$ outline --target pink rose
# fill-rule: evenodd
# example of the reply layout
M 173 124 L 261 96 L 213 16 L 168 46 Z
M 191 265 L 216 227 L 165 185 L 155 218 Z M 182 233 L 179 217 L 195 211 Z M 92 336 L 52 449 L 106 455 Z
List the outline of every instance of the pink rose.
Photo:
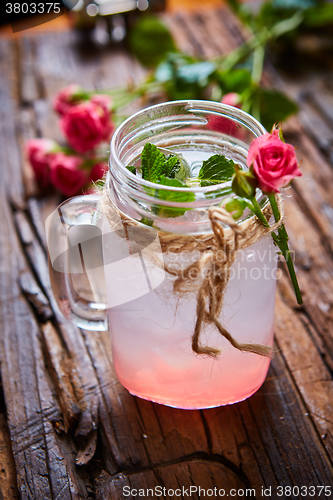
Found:
M 94 182 L 104 177 L 104 176 L 107 171 L 108 167 L 106 163 L 101 162 L 94 165 L 90 173 L 89 178 L 91 182 Z
M 293 146 L 284 142 L 280 139 L 278 130 L 274 130 L 271 134 L 267 133 L 255 139 L 251 144 L 248 153 L 247 162 L 248 166 L 253 168 L 253 171 L 263 192 L 279 192 L 280 188 L 287 185 L 294 177 L 302 175 L 298 167 L 295 151 Z
M 240 131 L 237 123 L 230 119 L 225 117 L 219 116 L 212 116 L 209 120 L 208 125 L 209 129 L 219 132 L 228 134 L 237 137 Z M 222 99 L 221 103 L 240 108 L 240 96 L 236 93 L 228 93 Z
M 59 191 L 68 196 L 76 195 L 82 188 L 87 181 L 87 177 L 86 172 L 79 169 L 82 165 L 82 159 L 78 157 L 66 155 L 63 153 L 56 153 L 51 161 L 51 182 Z
M 108 141 L 113 130 L 114 126 L 112 122 L 110 114 L 111 102 L 109 96 L 95 95 L 91 100 L 77 105 L 69 109 L 67 113 L 61 118 L 61 128 L 69 143 L 77 152 L 84 153 L 94 148 L 103 141 Z
M 31 139 L 33 140 L 28 140 L 25 146 L 25 150 L 27 158 L 32 168 L 37 182 L 40 188 L 46 189 L 50 184 L 50 160 L 53 155 L 52 151 L 56 146 L 55 142 L 51 140 L 47 139 Z
M 80 87 L 76 84 L 72 84 L 65 88 L 59 92 L 54 100 L 53 104 L 53 108 L 60 116 L 64 116 L 69 110 L 72 107 L 76 104 L 79 104 L 75 101 L 74 96 L 79 90 L 80 92 Z

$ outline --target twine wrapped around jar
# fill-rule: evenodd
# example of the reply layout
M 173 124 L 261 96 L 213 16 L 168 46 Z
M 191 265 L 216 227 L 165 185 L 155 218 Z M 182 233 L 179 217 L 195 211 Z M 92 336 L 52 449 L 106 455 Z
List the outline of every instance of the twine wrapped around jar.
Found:
M 198 354 L 204 354 L 215 357 L 220 353 L 218 349 L 200 344 L 200 336 L 203 324 L 208 323 L 214 324 L 221 335 L 225 338 L 238 350 L 250 352 L 263 356 L 271 357 L 272 353 L 271 347 L 265 345 L 252 343 L 240 343 L 226 330 L 218 319 L 222 308 L 224 295 L 230 277 L 231 267 L 235 260 L 237 251 L 250 246 L 264 236 L 276 230 L 283 223 L 283 210 L 281 196 L 277 197 L 279 209 L 281 215 L 280 219 L 269 227 L 265 227 L 255 215 L 241 222 L 235 221 L 229 213 L 222 207 L 210 207 L 208 211 L 212 232 L 207 234 L 192 235 L 176 234 L 158 230 L 157 232 L 164 257 L 171 250 L 176 253 L 199 251 L 201 256 L 184 269 L 179 269 L 169 264 L 165 257 L 161 263 L 156 256 L 153 261 L 169 274 L 176 277 L 173 286 L 174 292 L 180 294 L 197 291 L 196 321 L 192 339 L 192 350 Z M 142 228 L 142 224 L 130 218 L 120 211 L 112 202 L 105 187 L 101 202 L 100 210 L 106 216 L 111 227 L 115 230 L 120 217 L 127 239 L 129 228 Z M 272 215 L 271 208 L 268 204 L 263 210 L 265 216 L 269 221 Z

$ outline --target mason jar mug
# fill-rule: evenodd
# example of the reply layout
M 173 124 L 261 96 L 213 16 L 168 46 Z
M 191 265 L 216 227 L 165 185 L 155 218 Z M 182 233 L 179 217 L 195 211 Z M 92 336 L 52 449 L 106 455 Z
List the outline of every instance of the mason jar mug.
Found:
M 119 126 L 112 137 L 109 168 L 103 192 L 73 198 L 65 201 L 46 221 L 51 281 L 55 297 L 64 316 L 80 327 L 95 332 L 109 329 L 114 367 L 121 384 L 132 394 L 159 403 L 185 409 L 207 408 L 238 402 L 250 396 L 263 384 L 270 362 L 270 356 L 240 346 L 261 346 L 268 350 L 272 347 L 277 258 L 270 234 L 264 234 L 235 251 L 231 260 L 225 257 L 231 252 L 217 244 L 212 225 L 212 214 L 231 196 L 230 181 L 215 185 L 202 186 L 194 180 L 186 187 L 164 186 L 152 183 L 133 173 L 127 166 L 140 166 L 140 153 L 147 142 L 154 144 L 164 152 L 177 154 L 187 166 L 191 177 L 195 180 L 203 161 L 215 154 L 222 154 L 246 169 L 246 158 L 250 142 L 266 130 L 250 115 L 234 107 L 209 101 L 175 101 L 149 107 L 133 115 Z M 255 216 L 245 212 L 235 227 L 245 232 Z M 257 200 L 265 207 L 265 197 L 261 194 Z M 221 229 L 230 231 L 225 222 L 220 221 Z

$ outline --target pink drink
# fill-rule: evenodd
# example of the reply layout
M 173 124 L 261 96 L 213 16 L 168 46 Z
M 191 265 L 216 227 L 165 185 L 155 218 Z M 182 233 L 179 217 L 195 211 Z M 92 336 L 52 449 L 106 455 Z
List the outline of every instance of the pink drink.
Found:
M 214 326 L 205 324 L 200 337 L 203 344 L 220 349 L 221 353 L 216 359 L 203 355 L 196 354 L 192 351 L 191 342 L 196 319 L 196 292 L 180 296 L 173 292 L 173 278 L 168 275 L 154 288 L 138 297 L 133 291 L 133 298 L 125 303 L 118 303 L 137 287 L 142 275 L 140 267 L 131 265 L 131 255 L 124 262 L 106 270 L 106 280 L 108 284 L 109 318 L 114 366 L 120 382 L 133 394 L 152 401 L 180 408 L 193 409 L 212 407 L 237 402 L 250 396 L 263 384 L 271 359 L 256 354 L 239 351 L 220 335 Z M 250 247 L 240 250 L 231 270 L 231 277 L 225 292 L 220 321 L 238 342 L 256 343 L 272 346 L 275 291 L 276 253 L 270 236 L 266 236 Z M 164 219 L 164 229 L 172 231 L 176 219 Z M 192 158 L 198 161 L 198 152 L 185 155 L 189 164 Z M 149 273 L 159 272 L 152 262 L 145 265 L 150 266 Z

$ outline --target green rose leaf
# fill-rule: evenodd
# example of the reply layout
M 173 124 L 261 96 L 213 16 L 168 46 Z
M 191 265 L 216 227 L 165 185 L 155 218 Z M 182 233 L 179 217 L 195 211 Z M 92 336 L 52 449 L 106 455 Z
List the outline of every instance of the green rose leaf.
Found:
M 251 74 L 247 69 L 240 68 L 236 69 L 232 69 L 227 71 L 220 72 L 217 73 L 217 78 L 221 86 L 224 93 L 234 92 L 240 94 L 244 91 L 250 88 L 252 83 Z
M 199 61 L 181 53 L 172 53 L 167 56 L 166 60 L 160 63 L 155 72 L 155 79 L 164 85 L 165 91 L 170 99 L 175 100 L 197 98 L 202 98 L 207 85 L 211 80 L 216 70 L 216 64 L 210 61 Z
M 251 199 L 254 197 L 257 185 L 257 180 L 254 175 L 250 172 L 246 171 L 242 171 L 242 170 L 238 168 L 235 173 L 232 182 L 232 191 L 238 196 L 244 198 Z
M 204 61 L 191 64 L 184 65 L 179 68 L 177 75 L 179 79 L 185 83 L 190 84 L 196 84 L 202 86 L 206 86 L 209 80 L 210 76 L 214 73 L 216 69 L 216 65 L 212 62 L 208 61 Z

